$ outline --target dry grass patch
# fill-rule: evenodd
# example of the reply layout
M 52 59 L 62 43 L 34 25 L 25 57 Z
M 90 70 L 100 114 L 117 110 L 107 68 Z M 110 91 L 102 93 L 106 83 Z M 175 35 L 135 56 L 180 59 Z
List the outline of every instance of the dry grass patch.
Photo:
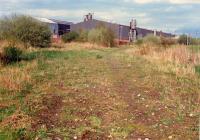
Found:
M 58 50 L 64 50 L 62 51 L 67 50 L 73 50 L 88 49 L 94 49 L 105 48 L 105 46 L 98 45 L 86 42 L 81 43 L 77 42 L 73 42 L 69 43 L 57 42 L 59 43 L 54 43 L 52 44 L 52 48 L 48 49 L 51 50 L 56 50 L 60 49 Z
M 188 50 L 187 46 L 180 46 L 176 47 L 170 48 L 165 51 L 159 52 L 160 53 L 155 53 L 154 52 L 153 57 L 157 57 L 161 59 L 162 60 L 167 61 L 174 62 L 178 64 L 185 64 L 196 65 L 200 64 L 200 53 L 195 54 Z
M 151 46 L 147 45 L 149 44 L 144 44 L 144 45 L 140 47 L 134 48 L 132 52 L 137 55 L 142 56 L 153 63 L 156 63 L 158 67 L 159 70 L 162 71 L 169 73 L 174 73 L 180 75 L 178 74 L 185 75 L 195 75 L 195 66 L 200 65 L 200 53 L 195 53 L 189 50 L 188 46 L 175 46 L 166 48 Z M 128 52 L 130 55 L 130 50 Z
M 23 67 L 15 67 L 9 66 L 11 67 L 3 67 L 0 71 L 0 86 L 1 88 L 6 89 L 12 91 L 20 91 L 23 87 L 24 86 L 23 83 L 31 83 L 31 78 L 30 71 L 32 71 L 36 66 L 37 68 L 37 64 L 35 60 L 33 63 L 28 64 L 22 68 Z
M 32 121 L 32 120 L 29 116 L 22 113 L 17 112 L 15 113 L 11 116 L 10 116 L 3 120 L 0 124 L 1 128 L 6 128 L 11 127 L 13 129 L 28 128 L 28 127 L 30 128 Z

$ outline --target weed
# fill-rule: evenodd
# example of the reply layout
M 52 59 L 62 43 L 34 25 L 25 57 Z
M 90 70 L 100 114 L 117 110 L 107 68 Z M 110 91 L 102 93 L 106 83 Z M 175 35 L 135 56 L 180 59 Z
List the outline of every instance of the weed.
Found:
M 11 106 L 5 108 L 1 108 L 0 111 L 0 122 L 5 118 L 11 115 L 15 112 L 16 108 L 16 106 L 15 105 L 11 105 Z
M 37 137 L 41 139 L 43 139 L 47 137 L 48 135 L 47 134 L 47 130 L 45 128 L 41 128 L 41 129 L 37 131 Z
M 1 55 L 0 53 L 0 59 L 3 64 L 9 64 L 13 63 L 18 62 L 21 60 L 22 50 L 20 50 L 20 49 L 13 46 L 7 46 L 9 47 L 5 47 L 2 53 Z
M 102 59 L 103 57 L 103 56 L 98 54 L 96 57 L 98 59 Z
M 128 124 L 124 126 L 118 126 L 120 127 L 117 126 L 112 128 L 110 134 L 115 137 L 124 138 L 126 138 L 129 134 L 135 130 L 135 127 L 131 125 L 128 125 Z
M 92 127 L 96 128 L 100 128 L 101 124 L 101 119 L 95 116 L 91 116 L 88 118 L 90 122 Z

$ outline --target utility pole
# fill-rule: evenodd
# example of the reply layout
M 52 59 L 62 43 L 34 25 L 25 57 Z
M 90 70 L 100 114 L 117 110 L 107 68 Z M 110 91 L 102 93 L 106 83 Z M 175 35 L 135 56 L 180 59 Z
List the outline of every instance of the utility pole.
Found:
M 189 37 L 188 33 L 186 34 L 187 38 L 187 46 L 189 46 Z
M 196 31 L 196 41 L 197 45 L 199 45 L 198 36 L 198 31 Z

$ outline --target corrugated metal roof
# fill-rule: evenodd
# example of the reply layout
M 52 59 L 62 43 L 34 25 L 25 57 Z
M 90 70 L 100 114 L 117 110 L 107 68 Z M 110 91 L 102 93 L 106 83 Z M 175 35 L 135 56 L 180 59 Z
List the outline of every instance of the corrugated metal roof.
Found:
M 74 23 L 71 22 L 59 20 L 53 19 L 49 19 L 53 21 L 53 22 L 57 22 L 55 23 L 59 24 L 72 25 Z
M 35 19 L 39 20 L 39 21 L 47 23 L 55 24 L 57 23 L 49 19 L 45 18 L 43 18 L 35 17 Z

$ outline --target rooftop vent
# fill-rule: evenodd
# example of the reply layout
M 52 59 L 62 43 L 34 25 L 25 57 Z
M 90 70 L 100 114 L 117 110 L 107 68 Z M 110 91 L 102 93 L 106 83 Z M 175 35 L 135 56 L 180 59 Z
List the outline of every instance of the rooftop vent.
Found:
M 136 19 L 132 19 L 130 23 L 130 28 L 133 30 L 135 30 L 137 26 L 137 22 Z
M 93 14 L 91 13 L 87 13 L 89 14 L 85 15 L 84 21 L 88 21 L 93 20 Z

